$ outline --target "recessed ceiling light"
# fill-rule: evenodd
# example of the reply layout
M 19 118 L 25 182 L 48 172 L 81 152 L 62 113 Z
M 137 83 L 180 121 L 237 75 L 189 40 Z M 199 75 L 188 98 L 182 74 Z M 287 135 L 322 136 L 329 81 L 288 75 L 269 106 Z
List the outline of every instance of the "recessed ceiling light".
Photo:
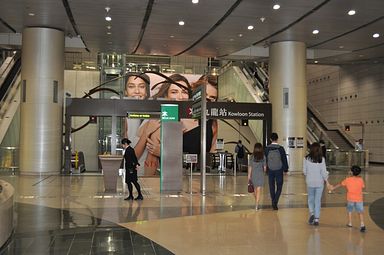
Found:
M 280 9 L 280 5 L 279 4 L 275 4 L 274 6 L 273 4 L 273 9 L 276 10 Z
M 29 16 L 35 16 L 35 13 L 28 13 Z
M 108 12 L 109 14 L 110 9 L 111 8 L 107 6 L 106 8 L 105 6 L 106 13 L 105 20 L 109 22 L 110 21 L 113 19 L 109 16 Z
M 170 35 L 170 38 L 174 38 L 175 36 L 174 35 Z
M 342 49 L 345 47 L 342 45 L 340 45 L 339 48 Z
M 181 20 L 181 22 L 180 20 L 178 24 L 181 26 L 185 25 L 185 22 Z
M 316 64 L 319 62 L 316 60 L 313 62 Z
M 111 29 L 111 26 L 107 26 L 107 29 Z
M 232 38 L 230 38 L 229 41 L 234 41 L 234 39 Z
M 109 35 L 113 34 L 111 32 L 107 32 L 108 36 Z
M 254 28 L 254 26 L 250 25 L 246 28 L 249 30 L 255 29 Z
M 377 38 L 381 36 L 380 35 L 379 33 L 375 33 L 371 36 L 373 36 L 373 38 Z
M 238 37 L 243 37 L 243 34 L 239 33 L 241 34 L 238 34 Z
M 349 14 L 351 16 L 356 14 L 356 11 L 354 10 L 349 10 L 348 12 L 348 16 Z
M 314 34 L 318 34 L 319 32 L 320 31 L 316 29 L 311 32 Z
M 199 0 L 192 0 L 192 3 L 195 4 L 199 3 Z

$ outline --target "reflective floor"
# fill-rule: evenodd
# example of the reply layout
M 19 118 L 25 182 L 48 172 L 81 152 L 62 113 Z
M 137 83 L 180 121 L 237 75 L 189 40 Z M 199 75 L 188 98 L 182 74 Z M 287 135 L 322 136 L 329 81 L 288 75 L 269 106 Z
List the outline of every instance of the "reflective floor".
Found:
M 263 191 L 261 211 L 254 211 L 254 197 L 247 193 L 246 176 L 207 176 L 206 196 L 200 196 L 200 176 L 194 174 L 192 184 L 192 194 L 190 190 L 190 176 L 185 176 L 183 182 L 183 191 L 177 194 L 161 194 L 159 190 L 159 178 L 140 178 L 144 196 L 144 201 L 125 201 L 126 189 L 120 179 L 118 183 L 118 193 L 104 193 L 102 175 L 92 174 L 65 176 L 24 176 L 12 175 L 8 172 L 2 172 L 0 177 L 14 185 L 16 192 L 15 232 L 9 242 L 0 250 L 0 254 L 145 254 L 289 254 L 382 254 L 381 244 L 384 239 L 384 166 L 368 168 L 362 175 L 366 183 L 365 198 L 365 217 L 367 233 L 360 233 L 358 218 L 354 217 L 353 228 L 346 228 L 345 191 L 341 188 L 331 194 L 325 192 L 323 196 L 323 207 L 321 213 L 320 226 L 316 227 L 306 224 L 308 219 L 306 188 L 303 176 L 298 172 L 286 176 L 278 212 L 271 209 L 267 183 Z M 342 180 L 347 174 L 346 170 L 331 171 L 330 182 L 334 184 Z

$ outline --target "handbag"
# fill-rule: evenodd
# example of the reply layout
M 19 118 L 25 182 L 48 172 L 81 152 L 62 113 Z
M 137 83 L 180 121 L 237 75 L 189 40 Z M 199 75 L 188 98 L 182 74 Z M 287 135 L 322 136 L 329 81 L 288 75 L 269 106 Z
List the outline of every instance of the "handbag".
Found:
M 250 193 L 254 193 L 254 186 L 251 180 L 249 180 L 248 183 L 248 192 Z

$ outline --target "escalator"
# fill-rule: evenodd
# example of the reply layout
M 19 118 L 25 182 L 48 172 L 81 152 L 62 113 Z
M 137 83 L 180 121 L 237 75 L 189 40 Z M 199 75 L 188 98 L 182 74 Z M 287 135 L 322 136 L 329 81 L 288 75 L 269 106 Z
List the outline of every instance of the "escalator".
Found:
M 220 90 L 225 92 L 224 99 L 240 102 L 269 103 L 268 87 L 268 82 L 269 78 L 264 69 L 259 66 L 256 62 L 242 62 L 233 62 L 224 67 L 219 77 L 222 79 Z M 345 133 L 343 129 L 336 125 L 331 126 L 323 120 L 320 113 L 308 102 L 307 107 L 307 141 L 310 143 L 316 142 L 323 139 L 327 147 L 331 149 L 350 150 L 354 150 L 354 141 Z M 227 88 L 224 84 L 228 84 L 232 88 Z M 252 130 L 255 135 L 256 130 Z
M 0 68 L 0 144 L 2 144 L 3 140 L 7 133 L 11 124 L 11 123 L 15 123 L 15 121 L 13 121 L 15 114 L 18 110 L 20 102 L 20 93 L 21 73 L 20 75 L 21 67 L 21 54 L 17 53 L 12 57 L 8 57 L 2 64 Z M 15 127 L 11 129 L 15 132 Z M 17 125 L 18 121 L 16 121 Z

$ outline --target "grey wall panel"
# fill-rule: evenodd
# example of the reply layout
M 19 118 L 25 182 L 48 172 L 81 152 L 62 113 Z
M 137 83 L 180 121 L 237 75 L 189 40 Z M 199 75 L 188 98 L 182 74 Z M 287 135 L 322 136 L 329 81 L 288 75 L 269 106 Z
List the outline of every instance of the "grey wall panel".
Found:
M 382 104 L 384 95 L 383 82 L 384 84 L 384 64 L 376 63 L 378 64 L 362 65 L 328 66 L 314 65 L 308 66 L 308 75 L 307 79 L 308 89 L 308 99 L 321 114 L 327 122 L 336 124 L 343 127 L 345 123 L 363 123 L 365 132 L 364 137 L 364 147 L 370 151 L 370 160 L 377 162 L 384 162 L 384 113 Z M 348 133 L 356 140 L 362 137 L 361 126 L 351 126 L 351 130 Z

